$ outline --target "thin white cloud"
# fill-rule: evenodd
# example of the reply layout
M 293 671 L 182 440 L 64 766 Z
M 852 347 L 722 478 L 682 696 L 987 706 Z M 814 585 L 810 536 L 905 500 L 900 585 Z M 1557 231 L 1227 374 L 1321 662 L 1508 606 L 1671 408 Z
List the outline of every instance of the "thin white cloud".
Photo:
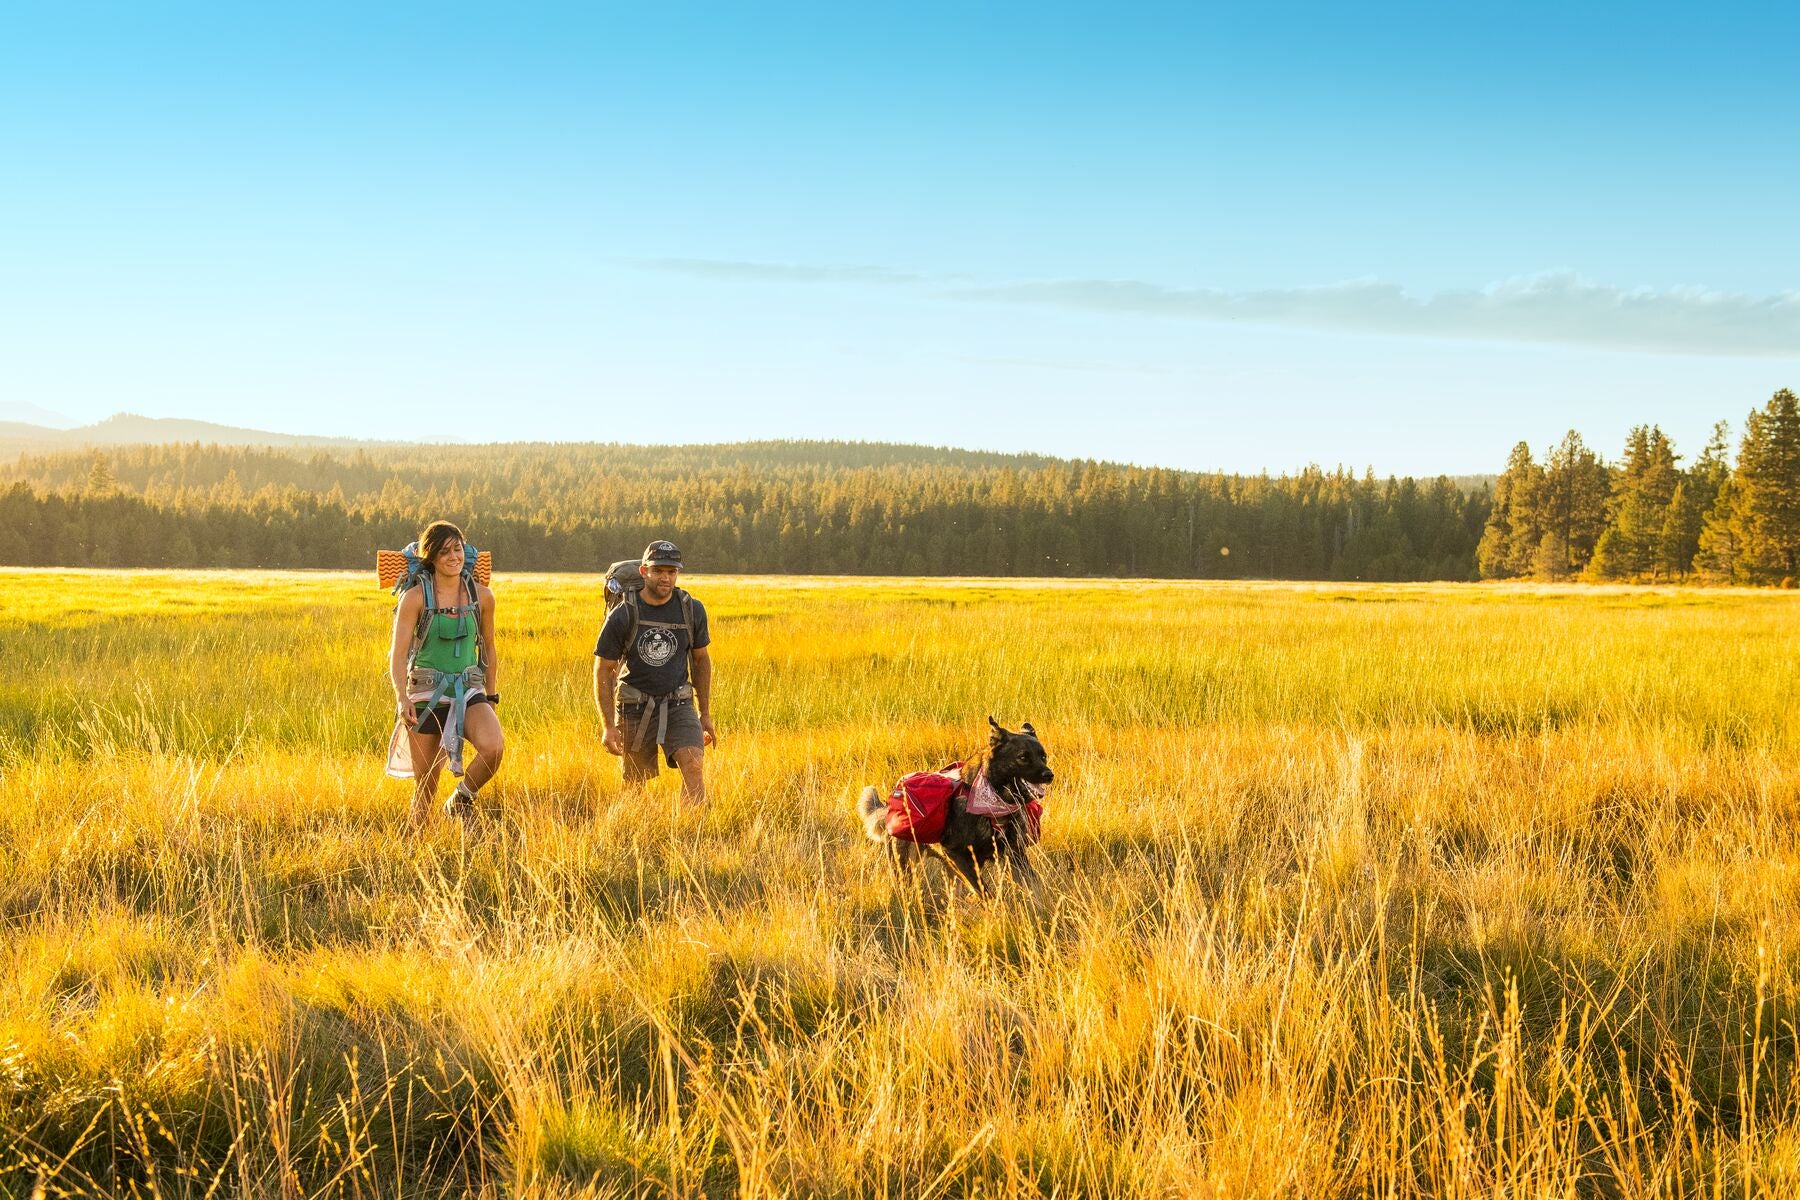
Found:
M 635 265 L 652 270 L 734 282 L 904 285 L 923 282 L 925 277 L 876 267 L 842 266 L 820 266 L 687 258 L 659 258 L 633 261 Z
M 1140 281 L 1080 279 L 973 286 L 964 279 L 910 274 L 874 267 L 821 267 L 698 259 L 656 259 L 638 263 L 647 268 L 729 281 L 933 287 L 946 297 L 968 302 L 1047 306 L 1093 312 L 1395 336 L 1564 344 L 1658 353 L 1754 357 L 1800 357 L 1800 290 L 1761 297 L 1694 287 L 1626 289 L 1589 281 L 1570 271 L 1555 271 L 1501 281 L 1483 288 L 1414 297 L 1395 284 L 1374 280 L 1355 280 L 1325 286 L 1241 291 L 1173 287 Z
M 1083 310 L 1386 335 L 1560 343 L 1666 353 L 1743 356 L 1800 356 L 1800 291 L 1762 298 L 1695 288 L 1623 289 L 1595 283 L 1561 271 L 1504 281 L 1477 291 L 1451 291 L 1415 299 L 1393 284 L 1366 279 L 1321 287 L 1231 292 L 1208 289 L 1179 289 L 1132 281 L 1075 280 L 958 289 L 958 297 L 986 302 L 1049 305 Z
M 1169 375 L 1178 373 L 1175 369 L 1166 366 L 1061 358 L 977 355 L 952 355 L 953 360 L 984 366 L 995 366 L 1080 373 Z

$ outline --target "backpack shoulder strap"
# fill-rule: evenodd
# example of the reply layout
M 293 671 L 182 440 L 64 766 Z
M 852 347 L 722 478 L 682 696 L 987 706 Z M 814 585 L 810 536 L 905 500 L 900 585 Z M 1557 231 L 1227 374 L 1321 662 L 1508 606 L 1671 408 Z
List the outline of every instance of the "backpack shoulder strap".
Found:
M 688 679 L 692 683 L 692 662 L 694 651 L 695 629 L 692 608 L 692 598 L 684 589 L 676 588 L 675 593 L 680 600 L 684 626 L 687 634 Z
M 481 616 L 479 590 L 472 562 L 472 556 L 468 556 L 465 560 L 462 577 L 465 604 L 473 609 L 472 615 L 475 621 L 475 638 L 478 662 L 483 644 L 481 629 Z
M 422 603 L 419 617 L 416 625 L 412 652 L 415 656 L 423 642 L 435 605 L 435 590 L 432 573 L 427 571 L 420 576 L 419 585 L 422 597 Z
M 627 607 L 628 615 L 620 655 L 622 661 L 628 653 L 634 641 L 640 620 L 640 593 L 632 591 L 627 593 L 624 599 L 621 603 Z

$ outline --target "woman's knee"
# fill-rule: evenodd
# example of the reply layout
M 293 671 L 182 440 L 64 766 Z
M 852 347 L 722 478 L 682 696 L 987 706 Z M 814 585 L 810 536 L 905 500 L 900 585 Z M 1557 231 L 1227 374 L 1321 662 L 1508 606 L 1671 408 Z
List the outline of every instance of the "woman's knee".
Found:
M 473 737 L 469 739 L 477 754 L 489 764 L 498 765 L 504 755 L 505 747 L 505 736 L 497 729 L 478 737 Z

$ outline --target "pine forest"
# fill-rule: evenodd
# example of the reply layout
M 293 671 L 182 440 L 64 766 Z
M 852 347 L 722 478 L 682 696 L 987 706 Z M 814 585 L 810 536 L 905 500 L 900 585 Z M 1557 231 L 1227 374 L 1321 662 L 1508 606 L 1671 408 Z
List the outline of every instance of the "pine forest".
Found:
M 401 547 L 427 519 L 452 519 L 506 571 L 591 571 L 633 554 L 653 536 L 679 539 L 694 569 L 708 573 L 1249 578 L 1382 581 L 1508 579 L 1789 584 L 1800 572 L 1800 402 L 1785 388 L 1749 414 L 1735 446 L 1726 422 L 1688 463 L 1658 426 L 1636 426 L 1613 462 L 1570 431 L 1538 456 L 1522 440 L 1493 481 L 1393 478 L 1311 467 L 1293 474 L 1245 476 L 888 444 L 789 441 L 682 447 L 601 444 L 385 445 L 321 449 L 169 444 L 24 454 L 0 468 L 0 564 L 23 566 L 295 568 L 365 568 L 377 547 Z

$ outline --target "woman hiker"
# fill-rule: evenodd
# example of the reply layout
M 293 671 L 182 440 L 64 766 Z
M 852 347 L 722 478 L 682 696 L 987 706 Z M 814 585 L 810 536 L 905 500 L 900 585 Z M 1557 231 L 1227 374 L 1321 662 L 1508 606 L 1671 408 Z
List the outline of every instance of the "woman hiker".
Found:
M 460 529 L 448 521 L 436 521 L 425 529 L 416 545 L 432 587 L 412 586 L 403 591 L 395 612 L 389 670 L 399 718 L 407 732 L 414 782 L 411 818 L 415 825 L 427 820 L 434 802 L 438 777 L 446 761 L 461 778 L 444 807 L 448 816 L 465 821 L 475 816 L 475 794 L 495 775 L 503 756 L 504 740 L 496 709 L 499 702 L 494 626 L 495 594 L 464 570 L 465 546 Z M 473 762 L 461 770 L 463 739 L 474 750 Z

